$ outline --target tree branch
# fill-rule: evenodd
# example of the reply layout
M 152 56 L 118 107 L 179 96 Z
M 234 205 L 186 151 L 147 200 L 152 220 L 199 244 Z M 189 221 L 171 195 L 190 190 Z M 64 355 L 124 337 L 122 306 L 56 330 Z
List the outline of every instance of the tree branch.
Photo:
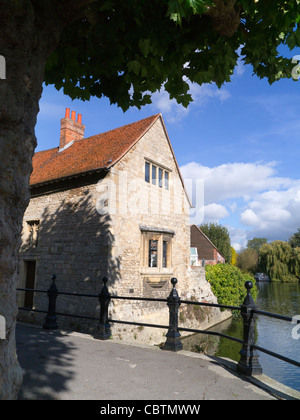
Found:
M 212 19 L 214 30 L 218 32 L 222 35 L 226 37 L 231 37 L 237 30 L 240 24 L 241 4 L 236 8 L 236 0 L 214 0 L 215 5 L 214 7 L 210 7 L 206 14 Z
M 77 9 L 80 9 L 90 5 L 90 4 L 94 3 L 99 0 L 78 0 L 78 2 L 75 2 L 75 3 L 79 3 L 76 5 Z M 71 3 L 74 3 L 74 2 L 73 0 Z
M 64 1 L 56 0 L 59 4 L 58 8 L 60 16 L 63 18 L 65 25 L 67 25 L 80 18 L 81 17 L 85 17 L 85 13 L 91 5 L 97 2 L 99 2 L 99 0 L 70 0 Z

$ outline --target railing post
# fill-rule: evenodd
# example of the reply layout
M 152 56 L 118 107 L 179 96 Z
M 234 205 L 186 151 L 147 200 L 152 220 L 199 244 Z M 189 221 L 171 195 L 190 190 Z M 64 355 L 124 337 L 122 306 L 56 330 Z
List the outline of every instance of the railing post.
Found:
M 104 285 L 98 297 L 100 305 L 100 320 L 95 338 L 103 340 L 108 340 L 111 336 L 111 332 L 110 325 L 108 321 L 108 308 L 111 298 L 106 284 L 109 280 L 105 277 L 104 276 L 103 281 Z
M 177 279 L 172 277 L 171 282 L 173 287 L 167 300 L 167 304 L 169 308 L 169 327 L 168 331 L 166 335 L 167 339 L 162 349 L 176 352 L 177 351 L 182 350 L 183 346 L 180 339 L 181 336 L 178 330 L 178 319 L 179 307 L 181 303 L 175 286 L 177 283 Z
M 56 301 L 58 294 L 58 290 L 55 283 L 56 276 L 54 273 L 52 276 L 52 283 L 47 293 L 49 299 L 48 308 L 48 312 L 45 318 L 44 324 L 43 325 L 43 329 L 52 330 L 58 329 L 56 313 Z
M 246 281 L 245 286 L 247 290 L 247 294 L 241 307 L 241 313 L 243 320 L 244 333 L 243 334 L 243 344 L 242 348 L 240 352 L 241 357 L 237 367 L 238 372 L 249 376 L 262 374 L 262 368 L 258 360 L 259 356 L 257 351 L 252 347 L 255 343 L 255 330 L 256 316 L 253 311 L 256 307 L 250 291 L 254 284 L 250 281 Z

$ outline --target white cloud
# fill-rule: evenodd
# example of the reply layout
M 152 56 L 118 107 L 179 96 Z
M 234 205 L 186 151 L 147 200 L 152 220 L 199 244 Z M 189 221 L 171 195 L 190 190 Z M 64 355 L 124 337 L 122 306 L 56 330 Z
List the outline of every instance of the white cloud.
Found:
M 234 70 L 234 73 L 231 79 L 231 81 L 233 77 L 239 77 L 243 75 L 246 69 L 246 65 L 245 65 L 243 60 L 242 49 L 243 45 L 241 45 L 237 51 L 239 57 L 238 58 L 237 63 Z
M 218 221 L 223 218 L 228 216 L 229 214 L 225 206 L 216 203 L 212 203 L 207 205 L 204 207 L 204 217 L 206 222 L 216 223 L 220 222 Z
M 234 73 L 238 76 L 240 76 L 244 74 L 245 70 L 245 66 L 242 60 L 240 59 L 238 59 L 237 64 L 235 68 Z
M 175 99 L 170 99 L 169 93 L 162 88 L 160 92 L 155 92 L 152 96 L 152 105 L 155 109 L 163 114 L 165 119 L 172 123 L 182 119 L 188 114 L 189 110 L 190 109 L 186 108 L 179 104 L 177 102 Z
M 237 203 L 235 202 L 232 203 L 228 205 L 230 206 L 228 206 L 230 209 L 233 214 L 236 210 L 237 208 Z
M 300 180 L 296 181 L 291 181 L 291 185 L 285 189 L 277 190 L 271 190 L 261 194 L 258 194 L 246 204 L 248 208 L 241 213 L 241 222 L 251 227 L 254 236 L 266 237 L 271 240 L 279 239 L 286 240 L 300 227 L 300 204 L 299 200 L 300 192 Z
M 225 88 L 218 89 L 216 85 L 210 84 L 204 84 L 200 86 L 194 83 L 189 83 L 190 89 L 190 94 L 192 95 L 193 101 L 188 108 L 186 108 L 179 104 L 177 102 L 175 99 L 170 99 L 169 94 L 163 87 L 159 92 L 155 92 L 152 96 L 152 107 L 157 111 L 163 113 L 164 117 L 167 121 L 172 123 L 177 122 L 184 118 L 189 113 L 191 109 L 202 107 L 206 105 L 208 101 L 215 100 L 222 102 L 226 100 L 231 96 L 229 91 Z
M 190 162 L 180 168 L 184 179 L 201 180 L 204 184 L 204 219 L 204 223 L 210 222 L 225 223 L 231 230 L 231 236 L 236 249 L 247 244 L 247 239 L 255 237 L 265 237 L 270 240 L 280 239 L 287 240 L 300 226 L 300 180 L 277 176 L 275 161 L 265 164 L 261 162 L 251 163 L 229 163 L 210 168 L 195 162 Z M 191 181 L 187 185 L 192 185 Z
M 231 246 L 238 252 L 247 246 L 247 233 L 244 229 L 238 228 L 234 228 L 230 226 L 227 226 L 227 228 L 228 228 L 231 240 Z
M 257 215 L 254 213 L 252 209 L 246 209 L 241 215 L 241 221 L 243 224 L 251 226 L 259 223 L 259 219 Z
M 205 203 L 219 202 L 227 199 L 231 199 L 241 197 L 246 200 L 253 196 L 255 192 L 262 192 L 271 188 L 280 188 L 290 184 L 291 180 L 287 178 L 277 177 L 275 169 L 275 163 L 271 162 L 267 164 L 259 163 L 228 163 L 212 168 L 207 167 L 195 162 L 191 162 L 181 167 L 181 171 L 185 179 L 203 179 L 205 186 Z
M 195 84 L 191 84 L 190 87 L 190 92 L 194 100 L 194 104 L 198 106 L 202 106 L 208 102 L 209 100 L 214 99 L 220 100 L 222 102 L 226 100 L 231 97 L 231 95 L 229 91 L 225 88 L 221 88 L 219 89 L 216 85 L 208 84 L 199 85 Z

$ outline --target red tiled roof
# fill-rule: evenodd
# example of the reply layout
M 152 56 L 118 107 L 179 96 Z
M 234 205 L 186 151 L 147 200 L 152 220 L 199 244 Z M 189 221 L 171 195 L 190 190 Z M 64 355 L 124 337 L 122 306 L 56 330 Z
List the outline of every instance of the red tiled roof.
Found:
M 151 127 L 154 123 L 161 115 L 157 114 L 131 124 L 126 125 L 107 132 L 76 141 L 68 148 L 59 152 L 59 147 L 35 153 L 33 157 L 33 171 L 30 178 L 30 185 L 32 186 L 57 180 L 105 168 L 109 168 L 124 156 L 136 143 Z

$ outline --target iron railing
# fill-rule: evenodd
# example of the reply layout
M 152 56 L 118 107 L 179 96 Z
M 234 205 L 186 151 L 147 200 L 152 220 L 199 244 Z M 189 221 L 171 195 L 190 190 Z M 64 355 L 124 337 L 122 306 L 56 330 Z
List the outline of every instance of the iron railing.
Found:
M 258 310 L 251 295 L 251 290 L 253 286 L 252 281 L 246 281 L 245 286 L 247 293 L 242 306 L 233 306 L 216 304 L 204 302 L 182 300 L 178 295 L 176 288 L 177 278 L 171 278 L 172 290 L 167 298 L 153 298 L 126 296 L 115 296 L 110 294 L 107 287 L 108 278 L 103 278 L 103 286 L 100 294 L 88 294 L 58 291 L 55 282 L 56 276 L 52 275 L 52 284 L 48 290 L 19 288 L 16 290 L 21 291 L 39 293 L 47 293 L 49 299 L 48 304 L 48 311 L 37 309 L 21 307 L 18 309 L 35 312 L 46 313 L 43 329 L 54 330 L 58 328 L 57 320 L 57 316 L 64 316 L 90 320 L 97 320 L 99 323 L 96 338 L 103 340 L 108 340 L 111 336 L 111 323 L 115 323 L 145 327 L 167 329 L 166 337 L 166 341 L 161 348 L 165 350 L 174 351 L 178 351 L 183 348 L 181 340 L 181 336 L 180 332 L 201 333 L 225 338 L 241 344 L 240 359 L 237 365 L 237 371 L 248 376 L 257 375 L 262 374 L 262 368 L 259 362 L 259 357 L 258 350 L 290 364 L 300 367 L 300 362 L 289 358 L 255 344 L 255 324 L 258 315 L 266 316 L 289 322 L 293 322 L 293 318 Z M 243 339 L 236 338 L 225 334 L 213 331 L 190 328 L 179 327 L 178 323 L 179 317 L 179 308 L 181 304 L 212 307 L 240 311 L 243 321 Z M 169 309 L 169 325 L 164 325 L 153 324 L 126 320 L 118 320 L 109 318 L 108 313 L 109 304 L 112 299 L 124 300 L 156 302 L 162 302 L 166 303 Z M 56 300 L 59 295 L 65 295 L 92 298 L 98 298 L 100 305 L 100 311 L 99 318 L 58 312 L 56 310 Z M 295 322 L 300 323 L 300 319 Z

